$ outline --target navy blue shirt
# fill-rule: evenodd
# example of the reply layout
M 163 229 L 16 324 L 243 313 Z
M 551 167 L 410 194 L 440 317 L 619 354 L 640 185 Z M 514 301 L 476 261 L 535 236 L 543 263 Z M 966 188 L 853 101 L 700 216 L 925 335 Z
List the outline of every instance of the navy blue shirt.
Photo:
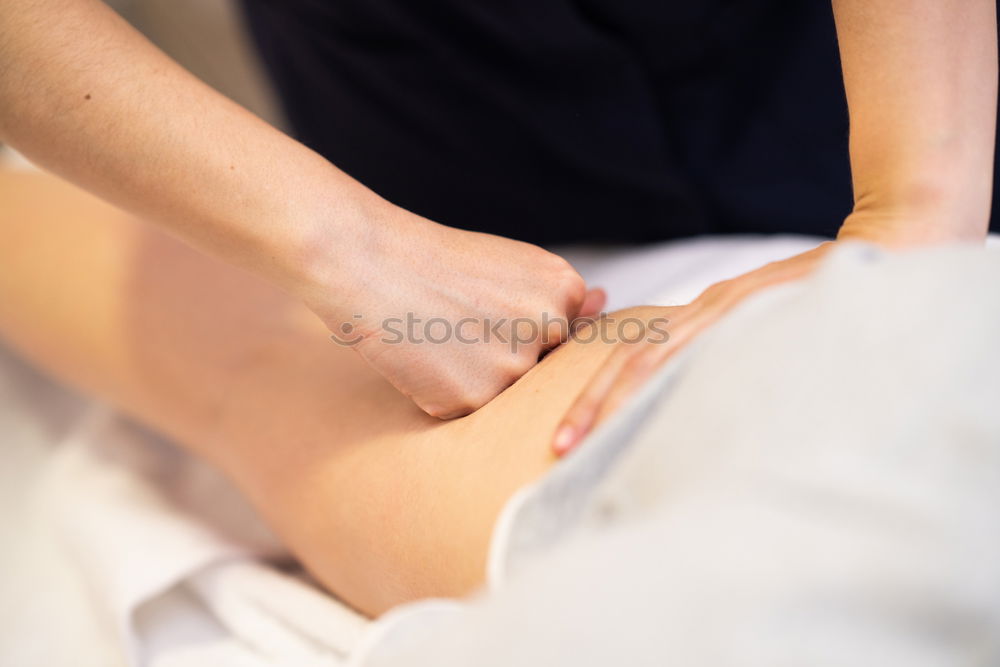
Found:
M 847 146 L 848 118 L 830 2 L 819 0 L 433 0 L 243 0 L 251 30 L 297 138 L 394 203 L 442 223 L 545 244 L 578 241 L 648 241 L 702 233 L 763 232 L 834 234 L 852 205 Z

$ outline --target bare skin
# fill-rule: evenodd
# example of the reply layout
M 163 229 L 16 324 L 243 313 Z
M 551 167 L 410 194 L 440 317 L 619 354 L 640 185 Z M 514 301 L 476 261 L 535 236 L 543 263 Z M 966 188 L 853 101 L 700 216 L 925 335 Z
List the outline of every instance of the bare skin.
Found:
M 833 0 L 850 118 L 850 152 L 855 204 L 839 235 L 896 246 L 983 240 L 988 229 L 993 182 L 994 144 L 997 115 L 998 66 L 996 1 L 989 0 Z
M 346 351 L 334 349 L 294 303 L 248 276 L 223 268 L 127 220 L 123 214 L 33 177 L 3 185 L 0 330 L 59 376 L 105 396 L 227 470 L 326 584 L 371 613 L 415 596 L 465 591 L 480 579 L 490 525 L 505 497 L 551 464 L 538 435 L 564 453 L 630 393 L 677 345 L 618 353 L 580 394 L 609 351 L 608 347 L 568 345 L 473 417 L 445 425 L 426 420 Z M 13 0 L 0 15 L 0 135 L 55 171 L 161 225 L 211 253 L 256 272 L 305 301 L 333 328 L 357 309 L 384 317 L 416 304 L 422 312 L 443 316 L 577 314 L 585 302 L 583 283 L 567 265 L 538 249 L 495 237 L 452 231 L 390 206 L 322 159 L 193 80 L 95 0 Z M 996 12 L 994 0 L 834 0 L 851 116 L 851 156 L 857 201 L 839 236 L 897 245 L 978 239 L 985 235 L 989 207 L 997 82 Z M 512 363 L 498 348 L 435 348 L 381 350 L 367 356 L 381 373 L 432 415 L 452 417 L 482 404 L 534 364 L 538 347 Z M 716 285 L 683 312 L 671 313 L 680 342 L 689 339 L 754 290 L 811 272 L 823 248 Z M 449 294 L 449 276 L 475 276 L 470 285 L 508 285 L 509 289 Z M 394 279 L 358 283 L 356 276 L 381 275 L 384 268 Z M 401 284 L 416 285 L 412 294 L 397 294 Z
M 0 137 L 37 163 L 213 256 L 247 269 L 301 300 L 334 331 L 348 321 L 366 333 L 376 330 L 383 319 L 414 312 L 425 318 L 529 319 L 540 325 L 544 316 L 573 320 L 587 304 L 585 284 L 573 268 L 557 256 L 527 243 L 443 226 L 391 204 L 299 142 L 272 127 L 196 79 L 159 50 L 100 0 L 5 0 L 0 5 Z M 437 346 L 433 349 L 381 345 L 378 335 L 357 350 L 380 373 L 430 415 L 444 418 L 464 415 L 487 402 L 535 364 L 544 345 L 540 338 L 514 359 L 496 345 Z
M 602 343 L 564 345 L 487 406 L 466 418 L 445 422 L 425 415 L 352 352 L 329 341 L 321 325 L 302 305 L 256 277 L 205 256 L 79 190 L 45 174 L 0 172 L 0 237 L 0 335 L 50 373 L 84 391 L 103 397 L 225 471 L 318 579 L 347 602 L 372 615 L 415 597 L 465 594 L 481 583 L 494 518 L 512 493 L 547 470 L 554 461 L 547 441 L 560 416 L 614 346 Z M 639 316 L 663 315 L 664 308 L 636 310 Z
M 0 137 L 49 169 L 181 237 L 205 251 L 253 271 L 302 299 L 334 330 L 361 313 L 361 327 L 371 333 L 382 319 L 411 311 L 456 322 L 466 317 L 542 320 L 542 313 L 571 320 L 588 305 L 584 283 L 571 267 L 538 248 L 493 236 L 450 230 L 391 205 L 323 159 L 202 84 L 159 51 L 99 0 L 6 0 L 0 7 Z M 838 235 L 895 246 L 983 238 L 989 214 L 997 92 L 996 4 L 994 0 L 833 0 L 851 118 L 851 160 L 856 205 Z M 541 342 L 513 361 L 495 346 L 441 346 L 433 350 L 375 344 L 358 347 L 363 357 L 428 413 L 447 419 L 481 406 L 535 364 Z M 621 369 L 651 366 L 648 359 L 627 366 L 615 360 L 583 394 L 554 437 L 556 451 L 569 450 L 633 381 L 614 379 Z M 808 274 L 823 252 L 813 252 L 718 285 L 697 319 L 708 325 L 744 296 L 785 277 Z
M 985 241 L 989 223 L 992 190 L 997 107 L 997 24 L 995 0 L 833 0 L 850 118 L 850 151 L 855 207 L 838 232 L 837 240 L 857 240 L 893 247 Z M 553 451 L 560 454 L 570 451 L 592 427 L 617 408 L 678 346 L 635 346 L 619 349 L 582 392 L 552 436 Z M 803 277 L 815 269 L 832 244 L 824 245 L 712 286 L 687 308 L 674 331 L 675 343 L 693 337 L 753 292 L 778 283 Z

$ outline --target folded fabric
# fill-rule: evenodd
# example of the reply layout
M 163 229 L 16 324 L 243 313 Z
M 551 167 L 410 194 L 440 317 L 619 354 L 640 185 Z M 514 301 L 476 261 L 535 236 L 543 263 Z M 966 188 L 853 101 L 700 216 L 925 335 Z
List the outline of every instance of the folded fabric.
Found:
M 296 664 L 339 664 L 348 659 L 359 661 L 386 638 L 405 635 L 410 627 L 423 634 L 428 623 L 443 623 L 461 607 L 453 602 L 431 601 L 404 607 L 371 624 L 311 585 L 224 479 L 206 466 L 106 407 L 94 404 L 74 435 L 61 445 L 47 473 L 43 494 L 47 520 L 57 528 L 66 552 L 134 664 L 168 666 L 207 664 L 278 664 L 294 655 Z M 609 289 L 612 309 L 640 303 L 678 304 L 689 300 L 708 284 L 812 247 L 817 240 L 803 237 L 731 237 L 685 241 L 638 249 L 577 249 L 564 251 L 592 283 Z M 532 561 L 536 541 L 557 544 L 569 536 L 590 489 L 579 481 L 586 477 L 596 482 L 610 469 L 641 419 L 615 421 L 623 432 L 616 447 L 587 447 L 587 456 L 574 457 L 553 472 L 546 487 L 523 493 L 511 502 L 496 531 L 489 580 L 495 589 L 524 562 Z M 523 520 L 533 508 L 543 508 L 535 521 Z M 643 403 L 639 400 L 630 409 L 633 416 Z M 548 497 L 562 497 L 561 505 Z
M 781 286 L 755 296 L 685 350 L 637 398 L 566 461 L 509 505 L 493 554 L 492 573 L 503 585 L 447 617 L 411 618 L 399 632 L 387 632 L 356 663 L 365 667 L 611 665 L 991 665 L 1000 663 L 1000 372 L 1000 252 L 969 248 L 935 249 L 889 257 L 868 246 L 845 246 L 833 254 L 815 276 L 801 283 Z

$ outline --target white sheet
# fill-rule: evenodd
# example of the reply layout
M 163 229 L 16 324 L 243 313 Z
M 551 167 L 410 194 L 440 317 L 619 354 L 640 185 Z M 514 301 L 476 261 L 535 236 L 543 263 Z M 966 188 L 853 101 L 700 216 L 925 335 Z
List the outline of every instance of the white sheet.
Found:
M 222 479 L 183 453 L 99 405 L 87 402 L 86 413 L 71 436 L 61 441 L 43 467 L 46 480 L 28 515 L 32 523 L 54 533 L 62 546 L 61 565 L 51 563 L 51 543 L 35 548 L 37 568 L 26 558 L 6 576 L 33 577 L 33 590 L 65 589 L 78 609 L 91 609 L 90 629 L 73 628 L 68 614 L 64 629 L 95 638 L 75 644 L 74 664 L 105 664 L 115 654 L 137 664 L 176 667 L 184 665 L 264 665 L 295 655 L 295 664 L 342 664 L 357 647 L 371 646 L 389 629 L 405 627 L 410 609 L 389 615 L 373 627 L 308 584 L 271 564 L 285 555 Z M 639 249 L 566 251 L 590 283 L 608 288 L 611 309 L 645 302 L 669 305 L 685 302 L 713 282 L 811 247 L 816 240 L 798 237 L 726 238 L 671 243 Z M 57 643 L 22 630 L 17 636 L 2 637 L 2 656 L 32 656 L 15 664 L 68 664 Z M 3 612 L 23 617 L 9 628 L 45 627 L 46 605 L 27 615 L 23 596 L 4 596 Z M 19 407 L 22 417 L 47 411 L 47 404 Z M 446 617 L 452 607 L 443 602 L 422 606 Z M 8 439 L 14 432 L 11 414 L 2 426 Z M 51 628 L 48 636 L 61 636 L 61 628 Z M 64 565 L 68 562 L 76 572 L 71 578 Z M 48 584 L 66 579 L 70 584 Z
M 509 505 L 492 551 L 501 586 L 458 611 L 389 628 L 361 663 L 366 667 L 551 667 L 661 666 L 876 665 L 880 667 L 965 667 L 1000 664 L 1000 356 L 1000 253 L 955 247 L 889 257 L 871 247 L 842 247 L 807 281 L 775 287 L 748 300 L 668 363 L 623 410 L 596 431 L 585 444 Z

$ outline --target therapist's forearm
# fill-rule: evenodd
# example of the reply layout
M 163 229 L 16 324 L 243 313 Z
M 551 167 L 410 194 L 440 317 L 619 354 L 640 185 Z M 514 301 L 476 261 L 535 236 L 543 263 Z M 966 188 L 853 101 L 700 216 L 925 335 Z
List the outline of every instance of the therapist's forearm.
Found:
M 98 0 L 5 0 L 0 7 L 0 137 L 32 160 L 133 213 L 158 222 L 197 247 L 252 270 L 284 286 L 294 288 L 315 255 L 316 236 L 339 241 L 326 250 L 351 258 L 350 244 L 359 242 L 366 215 L 385 203 L 327 161 L 216 92 L 182 69 Z
M 997 33 L 995 0 L 833 0 L 851 120 L 850 150 L 857 212 L 876 212 L 886 220 L 911 220 L 905 230 L 885 230 L 885 234 L 909 234 L 915 242 L 984 238 L 988 225 L 992 188 L 997 89 Z

